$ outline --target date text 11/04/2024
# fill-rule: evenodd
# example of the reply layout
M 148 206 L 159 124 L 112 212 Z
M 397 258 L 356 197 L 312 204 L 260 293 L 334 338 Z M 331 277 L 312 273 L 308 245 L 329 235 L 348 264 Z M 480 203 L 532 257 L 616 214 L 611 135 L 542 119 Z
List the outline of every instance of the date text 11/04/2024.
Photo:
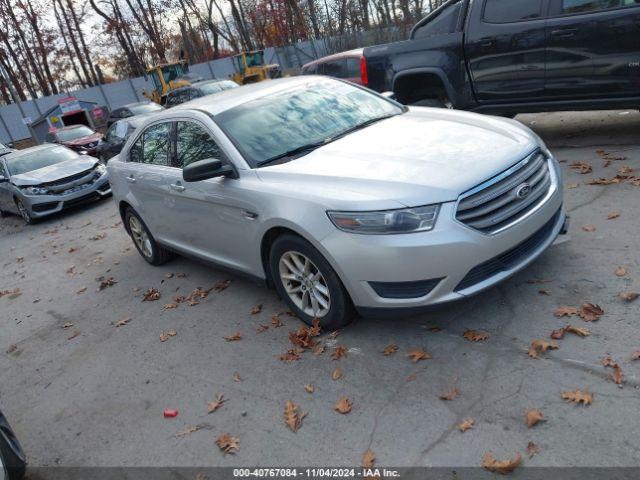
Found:
M 322 478 L 400 478 L 400 474 L 397 470 L 382 468 L 306 468 L 302 469 L 292 468 L 259 468 L 253 469 L 244 468 L 233 470 L 233 478 L 249 477 L 276 478 L 294 478 L 299 476 L 305 478 L 315 479 Z

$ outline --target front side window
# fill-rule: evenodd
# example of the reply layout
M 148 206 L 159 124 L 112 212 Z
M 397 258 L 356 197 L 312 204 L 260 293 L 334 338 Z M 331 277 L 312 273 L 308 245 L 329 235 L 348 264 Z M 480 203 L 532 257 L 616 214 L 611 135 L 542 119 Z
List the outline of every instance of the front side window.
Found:
M 490 23 L 509 23 L 542 18 L 542 0 L 487 0 L 484 8 L 483 21 Z
M 136 141 L 132 147 L 130 152 L 129 161 L 162 166 L 169 166 L 169 151 L 170 143 L 171 123 L 162 123 L 148 127 Z
M 199 124 L 194 122 L 181 121 L 177 123 L 176 148 L 176 167 L 181 168 L 198 161 L 206 159 L 221 159 L 222 155 L 220 149 L 215 141 L 204 127 Z
M 377 121 L 387 117 L 404 113 L 403 108 L 392 102 L 366 90 L 347 83 L 328 79 L 320 81 L 309 79 L 309 81 L 292 87 L 285 91 L 271 94 L 239 105 L 217 115 L 216 121 L 243 154 L 246 160 L 252 167 L 256 167 L 295 149 L 315 143 L 328 142 L 370 122 Z
M 8 177 L 8 175 L 5 169 L 3 162 L 0 159 L 0 177 Z M 0 145 L 2 145 L 1 143 Z
M 39 149 L 29 153 L 21 154 L 15 157 L 6 159 L 8 171 L 12 175 L 18 175 L 37 170 L 77 158 L 78 154 L 65 147 L 59 146 L 54 148 Z
M 423 38 L 435 35 L 441 35 L 453 33 L 456 31 L 462 6 L 462 1 L 444 8 L 435 18 L 433 18 L 425 24 L 420 26 L 414 31 L 413 38 Z
M 561 14 L 571 14 L 595 11 L 632 6 L 640 6 L 640 2 L 633 0 L 562 0 Z

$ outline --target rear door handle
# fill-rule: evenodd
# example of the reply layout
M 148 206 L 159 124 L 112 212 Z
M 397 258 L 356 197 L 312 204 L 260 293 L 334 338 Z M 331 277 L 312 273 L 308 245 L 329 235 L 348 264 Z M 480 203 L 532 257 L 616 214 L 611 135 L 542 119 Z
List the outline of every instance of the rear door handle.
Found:
M 495 40 L 491 38 L 482 38 L 479 43 L 480 47 L 485 48 L 489 48 L 494 46 L 495 44 Z
M 577 31 L 577 29 L 571 28 L 567 29 L 562 29 L 552 30 L 551 33 L 552 36 L 563 38 L 569 38 L 574 37 Z
M 136 179 L 131 175 L 132 176 L 126 177 L 126 180 L 130 183 L 136 183 Z
M 170 187 L 174 190 L 180 192 L 182 192 L 187 188 L 179 184 L 170 184 Z

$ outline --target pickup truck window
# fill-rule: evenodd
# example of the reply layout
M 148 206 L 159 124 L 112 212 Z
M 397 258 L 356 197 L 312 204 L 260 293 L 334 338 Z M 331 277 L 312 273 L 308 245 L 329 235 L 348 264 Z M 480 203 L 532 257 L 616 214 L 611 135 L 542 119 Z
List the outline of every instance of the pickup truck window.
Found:
M 435 35 L 449 34 L 455 32 L 462 5 L 461 1 L 446 8 L 435 17 L 423 25 L 420 26 L 414 31 L 413 38 L 423 38 Z
M 534 19 L 542 17 L 542 0 L 487 0 L 484 7 L 483 20 L 487 23 L 510 23 Z
M 562 5 L 561 14 L 570 14 L 603 10 L 614 8 L 618 8 L 630 6 L 637 6 L 640 4 L 635 0 L 562 0 Z

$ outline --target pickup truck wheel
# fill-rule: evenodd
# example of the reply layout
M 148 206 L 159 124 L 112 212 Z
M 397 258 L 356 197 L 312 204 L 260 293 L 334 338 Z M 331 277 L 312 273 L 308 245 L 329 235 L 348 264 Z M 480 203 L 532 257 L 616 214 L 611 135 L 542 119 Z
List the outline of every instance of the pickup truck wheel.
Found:
M 321 253 L 310 244 L 298 236 L 287 234 L 279 237 L 275 240 L 270 250 L 269 265 L 273 283 L 277 291 L 297 317 L 307 324 L 312 326 L 314 319 L 318 320 L 321 327 L 326 330 L 333 330 L 341 328 L 351 322 L 355 313 L 354 307 L 348 294 L 336 273 Z

